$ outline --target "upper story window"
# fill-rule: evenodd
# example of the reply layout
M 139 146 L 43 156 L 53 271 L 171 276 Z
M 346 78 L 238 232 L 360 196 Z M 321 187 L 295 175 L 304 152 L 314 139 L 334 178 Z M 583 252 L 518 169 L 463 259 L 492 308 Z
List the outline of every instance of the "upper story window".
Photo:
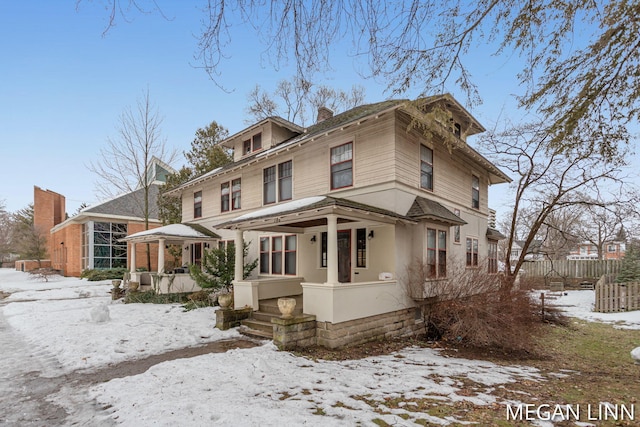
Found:
M 331 161 L 331 189 L 337 189 L 352 186 L 353 184 L 353 144 L 351 142 L 332 148 L 330 153 Z
M 230 182 L 226 182 L 221 184 L 221 212 L 226 212 L 230 210 L 236 210 L 241 208 L 241 179 L 237 178 Z
M 270 204 L 279 201 L 292 200 L 292 160 L 263 169 L 263 204 Z
M 202 191 L 199 191 L 194 193 L 194 218 L 201 218 L 202 216 Z
M 249 154 L 250 153 L 261 149 L 262 147 L 262 142 L 261 133 L 258 133 L 251 138 L 243 141 L 243 155 Z
M 472 208 L 477 209 L 481 208 L 480 207 L 480 185 L 478 176 L 472 175 Z
M 423 145 L 420 145 L 420 182 L 421 188 L 433 191 L 433 150 Z

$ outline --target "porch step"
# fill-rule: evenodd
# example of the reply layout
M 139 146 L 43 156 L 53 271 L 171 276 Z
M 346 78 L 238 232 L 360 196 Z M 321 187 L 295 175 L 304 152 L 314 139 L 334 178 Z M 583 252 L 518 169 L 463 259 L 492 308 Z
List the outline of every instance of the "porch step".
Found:
M 252 313 L 250 318 L 241 321 L 241 327 L 238 329 L 241 334 L 260 339 L 273 339 L 273 326 L 271 319 L 281 315 L 277 302 L 277 298 L 273 299 L 263 300 L 259 300 L 259 310 Z M 302 303 L 302 295 L 296 295 L 291 297 L 296 299 L 296 307 L 294 311 L 294 315 L 302 314 L 303 310 Z
M 273 298 L 275 299 L 259 300 L 259 312 L 272 314 L 280 316 L 280 311 L 278 307 L 278 298 Z M 288 298 L 296 298 L 296 307 L 294 311 L 294 315 L 302 314 L 303 310 L 303 300 L 302 295 L 295 295 Z

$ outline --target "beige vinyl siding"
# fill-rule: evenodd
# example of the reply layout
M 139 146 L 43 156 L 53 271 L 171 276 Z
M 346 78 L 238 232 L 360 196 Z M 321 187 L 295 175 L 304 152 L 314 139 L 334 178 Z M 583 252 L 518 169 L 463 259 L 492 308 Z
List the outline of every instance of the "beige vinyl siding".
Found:
M 470 209 L 472 194 L 471 189 L 473 173 L 480 178 L 480 212 L 487 212 L 488 180 L 486 174 L 471 162 L 465 160 L 460 151 L 454 150 L 450 153 L 446 147 L 440 142 L 429 139 L 415 130 L 408 132 L 406 131 L 409 121 L 407 116 L 400 114 L 395 127 L 396 129 L 397 141 L 395 149 L 396 161 L 396 176 L 398 181 L 418 190 L 426 195 L 430 194 L 448 201 L 454 205 L 459 205 Z M 420 188 L 420 144 L 423 144 L 433 150 L 434 186 L 433 192 Z

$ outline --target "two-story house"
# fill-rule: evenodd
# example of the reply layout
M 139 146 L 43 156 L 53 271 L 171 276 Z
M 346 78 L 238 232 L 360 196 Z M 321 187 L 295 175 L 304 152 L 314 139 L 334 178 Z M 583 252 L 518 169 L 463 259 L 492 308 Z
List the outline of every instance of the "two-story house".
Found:
M 335 116 L 327 109 L 320 109 L 317 123 L 306 129 L 278 117 L 267 118 L 229 137 L 221 143 L 234 151 L 234 162 L 192 180 L 174 191 L 182 196 L 183 222 L 203 226 L 221 236 L 221 241 L 234 241 L 236 250 L 236 278 L 242 277 L 242 242 L 250 242 L 250 258 L 260 260 L 254 278 L 234 281 L 234 304 L 236 308 L 248 306 L 259 310 L 262 300 L 297 295 L 302 311 L 317 318 L 317 344 L 335 347 L 380 336 L 406 333 L 415 323 L 415 305 L 402 280 L 410 263 L 420 260 L 427 264 L 431 278 L 443 278 L 454 263 L 462 263 L 468 268 L 487 268 L 497 273 L 497 240 L 501 235 L 488 226 L 488 186 L 510 181 L 509 177 L 467 144 L 467 137 L 485 130 L 452 96 L 447 94 L 423 99 L 418 102 L 392 100 L 357 107 Z M 195 259 L 204 247 L 194 243 L 185 246 L 184 259 Z

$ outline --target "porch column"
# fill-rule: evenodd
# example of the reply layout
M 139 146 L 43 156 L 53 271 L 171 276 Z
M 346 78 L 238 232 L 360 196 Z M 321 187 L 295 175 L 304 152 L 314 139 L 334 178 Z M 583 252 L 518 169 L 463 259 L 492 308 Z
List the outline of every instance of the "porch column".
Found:
M 327 215 L 327 284 L 338 284 L 338 261 L 337 238 L 337 216 L 332 214 Z
M 131 242 L 131 246 L 130 265 L 130 272 L 135 274 L 136 270 L 136 244 L 135 242 Z
M 165 255 L 165 239 L 161 238 L 159 238 L 158 257 L 158 265 L 157 269 L 158 273 L 164 273 Z
M 235 264 L 234 277 L 235 281 L 242 281 L 243 279 L 244 266 L 243 253 L 243 231 L 237 229 L 235 236 Z

